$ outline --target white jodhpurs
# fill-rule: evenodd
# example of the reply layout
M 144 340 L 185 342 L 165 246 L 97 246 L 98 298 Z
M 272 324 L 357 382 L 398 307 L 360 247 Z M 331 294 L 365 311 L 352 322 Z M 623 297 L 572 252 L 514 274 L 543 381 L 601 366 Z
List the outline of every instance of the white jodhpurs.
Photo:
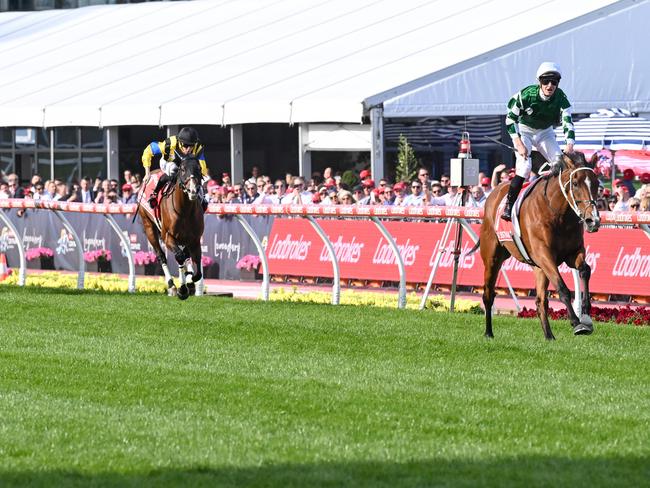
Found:
M 163 172 L 167 175 L 171 177 L 175 176 L 178 170 L 178 165 L 173 161 L 169 162 L 162 158 L 160 160 L 160 167 Z
M 552 127 L 545 129 L 533 129 L 524 125 L 520 124 L 519 129 L 522 142 L 527 149 L 529 156 L 533 148 L 540 152 L 545 159 L 553 164 L 561 159 L 562 153 L 556 139 L 554 131 Z M 524 159 L 517 152 L 516 157 L 516 175 L 520 176 L 526 180 L 529 178 L 532 168 L 532 161 L 530 157 Z

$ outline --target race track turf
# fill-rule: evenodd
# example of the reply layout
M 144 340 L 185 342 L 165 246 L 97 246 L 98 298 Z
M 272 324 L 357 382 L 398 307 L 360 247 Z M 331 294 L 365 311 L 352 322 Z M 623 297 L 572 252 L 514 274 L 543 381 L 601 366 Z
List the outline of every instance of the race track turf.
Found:
M 185 302 L 161 296 L 75 292 L 0 286 L 0 486 L 207 486 L 311 487 L 520 486 L 647 486 L 650 478 L 650 328 L 599 324 L 591 337 L 574 337 L 567 322 L 554 322 L 555 342 L 545 342 L 537 321 L 496 316 L 494 341 L 484 340 L 482 316 L 360 307 L 254 302 L 212 297 L 191 298 Z

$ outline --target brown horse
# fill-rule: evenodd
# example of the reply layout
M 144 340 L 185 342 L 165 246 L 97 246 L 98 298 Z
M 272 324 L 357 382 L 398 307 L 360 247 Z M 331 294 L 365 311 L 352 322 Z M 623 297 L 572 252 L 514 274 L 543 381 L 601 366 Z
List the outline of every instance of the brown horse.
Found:
M 181 160 L 177 175 L 169 190 L 163 194 L 160 204 L 160 229 L 144 208 L 140 206 L 139 213 L 148 239 L 155 251 L 158 259 L 162 266 L 168 286 L 169 295 L 176 294 L 182 300 L 195 293 L 196 287 L 195 283 L 202 278 L 201 255 L 200 241 L 204 230 L 204 214 L 200 200 L 201 172 L 199 162 L 194 156 Z M 179 272 L 180 288 L 177 290 L 167 264 L 166 256 L 160 244 L 161 240 L 165 244 L 166 248 L 172 251 L 179 266 Z M 186 279 L 191 274 L 191 280 L 186 285 Z
M 590 315 L 591 307 L 589 291 L 590 268 L 585 259 L 584 230 L 595 232 L 599 229 L 600 219 L 596 204 L 598 181 L 592 169 L 595 159 L 587 163 L 583 153 L 563 154 L 563 169 L 558 176 L 547 175 L 533 187 L 521 204 L 519 218 L 522 242 L 534 266 L 536 286 L 536 308 L 545 338 L 549 340 L 554 339 L 548 318 L 548 301 L 547 292 L 550 281 L 558 292 L 560 300 L 566 306 L 575 335 L 592 334 L 593 327 Z M 499 242 L 495 230 L 495 221 L 499 205 L 508 190 L 508 184 L 502 184 L 491 193 L 486 202 L 485 215 L 480 234 L 480 249 L 485 268 L 483 300 L 486 320 L 485 337 L 493 338 L 491 311 L 495 297 L 495 284 L 502 264 L 510 255 L 523 262 L 524 258 L 512 241 Z M 571 294 L 557 267 L 563 262 L 578 271 L 581 279 L 582 306 L 580 319 L 574 311 L 571 302 Z

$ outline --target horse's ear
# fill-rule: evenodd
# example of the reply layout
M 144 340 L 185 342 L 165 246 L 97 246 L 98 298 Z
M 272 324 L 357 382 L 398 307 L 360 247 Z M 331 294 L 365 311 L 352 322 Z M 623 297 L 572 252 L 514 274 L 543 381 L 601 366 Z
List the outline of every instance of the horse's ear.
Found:
M 575 169 L 575 164 L 571 154 L 569 154 L 565 152 L 562 152 L 563 156 L 562 158 L 564 165 L 565 168 L 570 169 Z
M 599 158 L 598 152 L 594 152 L 591 157 L 588 163 L 588 166 L 593 169 L 596 168 L 597 163 Z

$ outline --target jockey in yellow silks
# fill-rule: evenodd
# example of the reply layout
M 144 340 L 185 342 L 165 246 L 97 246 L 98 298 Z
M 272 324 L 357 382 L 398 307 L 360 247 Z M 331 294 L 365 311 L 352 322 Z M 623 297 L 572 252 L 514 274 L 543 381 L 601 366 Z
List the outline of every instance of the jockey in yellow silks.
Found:
M 200 142 L 197 131 L 193 128 L 189 127 L 185 127 L 180 130 L 177 136 L 172 136 L 161 142 L 154 141 L 147 146 L 143 152 L 142 157 L 142 163 L 145 169 L 145 181 L 149 177 L 153 155 L 161 155 L 160 166 L 163 173 L 158 182 L 149 199 L 149 204 L 153 209 L 157 204 L 157 197 L 158 193 L 170 179 L 174 177 L 178 170 L 178 165 L 176 161 L 190 155 L 197 157 L 201 168 L 202 176 L 206 177 L 208 173 L 204 155 L 203 145 Z M 201 190 L 201 200 L 203 203 L 204 211 L 207 206 L 204 193 Z

